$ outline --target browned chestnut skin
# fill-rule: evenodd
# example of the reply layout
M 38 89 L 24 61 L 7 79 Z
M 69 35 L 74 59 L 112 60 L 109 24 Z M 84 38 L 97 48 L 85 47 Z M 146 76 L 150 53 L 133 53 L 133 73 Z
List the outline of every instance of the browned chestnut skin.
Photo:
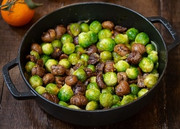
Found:
M 138 75 L 137 82 L 137 86 L 141 88 L 146 87 L 144 83 L 144 81 L 145 77 L 149 74 L 145 73 L 144 75 Z
M 75 70 L 76 70 L 82 66 L 82 64 L 81 63 L 77 63 L 73 68 Z
M 74 37 L 71 32 L 70 29 L 70 25 L 71 25 L 70 23 L 67 27 L 67 30 L 68 34 L 72 36 L 73 37 Z
M 77 36 L 73 38 L 73 41 L 75 45 L 78 45 L 79 44 L 78 37 L 79 36 Z
M 57 59 L 61 57 L 59 56 L 63 53 L 62 52 L 60 48 L 54 48 L 54 50 L 52 54 L 51 53 L 52 58 L 53 58 Z
M 122 33 L 126 31 L 128 29 L 125 27 L 121 27 L 123 26 L 116 25 L 114 28 L 117 32 Z
M 88 64 L 95 64 L 99 62 L 100 58 L 100 56 L 96 53 L 94 53 L 89 56 Z
M 96 66 L 96 71 L 99 72 L 103 72 L 103 71 L 105 64 L 104 62 L 99 62 Z
M 67 59 L 68 57 L 69 56 L 65 54 L 61 54 L 59 58 L 59 60 L 63 59 Z
M 54 82 L 55 78 L 53 74 L 49 73 L 48 73 L 44 75 L 43 78 L 43 82 L 46 86 L 49 82 L 50 83 Z
M 66 33 L 66 28 L 62 25 L 58 25 L 55 29 L 56 35 L 56 39 L 60 39 L 62 36 L 62 35 Z
M 70 86 L 74 86 L 78 81 L 78 78 L 74 75 L 69 75 L 71 76 L 67 76 L 65 79 L 65 83 Z
M 122 44 L 119 44 L 114 47 L 114 52 L 118 53 L 120 56 L 124 56 L 130 53 L 130 51 L 128 47 L 126 45 Z
M 120 81 L 120 83 L 116 86 L 115 91 L 118 96 L 121 96 L 126 95 L 130 93 L 130 89 L 129 85 L 127 81 Z
M 43 60 L 42 59 L 38 59 L 36 62 L 36 64 L 40 66 L 41 67 L 45 66 L 44 65 Z
M 43 77 L 45 73 L 45 69 L 44 68 L 39 66 L 40 65 L 37 65 L 33 67 L 31 71 L 32 76 L 33 75 L 37 75 L 41 77 Z
M 55 103 L 58 103 L 59 101 L 58 97 L 56 95 L 50 94 L 46 92 L 47 93 L 43 93 L 42 96 L 47 99 Z
M 31 50 L 33 50 L 39 53 L 40 54 L 44 53 L 42 51 L 42 50 L 41 46 L 37 43 L 33 43 L 31 46 Z
M 54 29 L 50 29 L 46 32 L 43 32 L 42 36 L 41 37 L 42 41 L 45 42 L 53 42 L 51 41 L 55 40 L 56 36 L 56 33 Z
M 141 54 L 144 54 L 146 51 L 145 45 L 137 43 L 134 43 L 132 46 L 131 50 L 133 51 L 137 51 Z
M 75 105 L 79 107 L 86 106 L 88 102 L 87 98 L 85 96 L 81 95 L 77 94 L 79 95 L 73 95 L 75 96 L 71 97 L 70 102 L 70 104 Z
M 134 64 L 134 65 L 139 63 L 141 61 L 142 57 L 142 55 L 137 51 L 132 51 L 128 56 L 126 60 L 127 60 L 128 63 L 133 64 Z
M 103 77 L 102 72 L 100 72 L 97 74 L 96 81 L 99 87 L 103 89 L 107 87 L 106 86 L 103 80 Z
M 104 69 L 104 72 L 111 72 L 115 71 L 114 64 L 114 62 L 112 61 L 106 61 Z
M 127 81 L 128 79 L 126 72 L 118 72 L 117 74 L 117 78 L 119 84 L 121 81 Z
M 75 95 L 77 94 L 81 95 L 85 95 L 86 87 L 81 81 L 78 81 L 74 87 L 73 86 L 73 91 Z
M 88 47 L 87 52 L 88 55 L 90 55 L 94 53 L 97 53 L 98 51 L 97 47 L 94 45 L 90 45 L 92 46 Z
M 51 73 L 54 75 L 64 75 L 64 74 L 66 71 L 65 67 L 64 67 L 61 65 L 55 65 L 51 66 Z
M 27 59 L 33 62 L 36 62 L 37 60 L 35 56 L 31 55 L 27 55 L 26 58 Z
M 61 86 L 65 84 L 65 77 L 57 76 L 55 76 L 55 81 L 58 86 Z
M 102 26 L 103 28 L 113 30 L 114 26 L 114 23 L 111 21 L 104 21 L 102 24 Z
M 94 72 L 89 68 L 84 68 L 85 73 L 86 71 L 87 78 L 91 78 L 89 77 L 94 76 L 96 75 L 96 72 Z

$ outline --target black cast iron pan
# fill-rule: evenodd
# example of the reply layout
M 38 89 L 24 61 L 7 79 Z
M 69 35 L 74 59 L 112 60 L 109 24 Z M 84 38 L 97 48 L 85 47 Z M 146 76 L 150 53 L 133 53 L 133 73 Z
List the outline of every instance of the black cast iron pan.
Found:
M 82 125 L 104 125 L 114 123 L 118 121 L 123 120 L 133 115 L 139 111 L 154 95 L 155 91 L 157 91 L 158 85 L 163 76 L 166 69 L 167 64 L 168 60 L 168 51 L 175 47 L 180 43 L 178 37 L 176 33 L 172 28 L 168 21 L 161 17 L 151 17 L 147 18 L 132 10 L 118 5 L 107 3 L 97 2 L 99 3 L 82 3 L 66 6 L 55 11 L 45 16 L 38 21 L 29 29 L 25 35 L 19 48 L 19 52 L 17 58 L 6 64 L 3 68 L 3 75 L 8 88 L 12 95 L 17 99 L 35 99 L 41 108 L 53 116 L 59 119 L 70 123 Z M 150 39 L 156 43 L 159 54 L 159 69 L 160 76 L 158 82 L 147 94 L 131 103 L 121 107 L 113 109 L 101 110 L 92 111 L 78 110 L 68 108 L 60 106 L 47 100 L 40 95 L 33 89 L 25 78 L 24 73 L 25 69 L 24 68 L 26 62 L 25 55 L 27 55 L 30 50 L 30 46 L 32 42 L 41 42 L 40 38 L 42 33 L 48 29 L 54 27 L 59 24 L 63 24 L 66 25 L 73 22 L 81 21 L 83 20 L 91 20 L 89 21 L 97 20 L 101 21 L 110 20 L 117 24 L 127 27 L 134 27 L 141 31 L 146 32 L 150 37 Z M 18 65 L 19 69 L 22 76 L 29 89 L 29 92 L 19 92 L 14 85 L 9 75 L 9 70 Z M 167 47 L 161 35 L 152 23 L 160 23 L 167 29 L 174 40 L 174 42 Z

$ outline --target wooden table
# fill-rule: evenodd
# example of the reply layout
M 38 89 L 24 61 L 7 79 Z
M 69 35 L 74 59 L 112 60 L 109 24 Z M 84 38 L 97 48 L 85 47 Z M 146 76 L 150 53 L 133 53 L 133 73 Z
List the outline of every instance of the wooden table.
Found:
M 178 46 L 169 53 L 169 58 L 168 67 L 164 76 L 160 84 L 160 89 L 151 102 L 146 106 L 136 115 L 126 120 L 112 125 L 99 127 L 85 127 L 91 129 L 91 128 L 102 129 L 106 128 L 107 129 L 125 128 L 136 129 L 178 129 L 180 128 L 180 75 L 180 46 Z M 56 119 L 46 113 L 40 109 L 38 105 L 34 100 L 30 100 L 20 101 L 14 99 L 8 90 L 2 76 L 2 73 L 0 73 L 0 129 L 29 129 L 33 128 L 42 129 L 46 128 L 49 129 L 55 128 L 70 129 L 81 129 L 86 128 L 80 126 L 69 124 Z M 29 24 L 23 27 L 12 27 L 5 23 L 0 16 L 0 69 L 8 62 L 15 58 L 22 38 L 31 25 L 37 21 L 41 17 L 53 11 L 58 8 L 72 3 L 83 2 L 88 0 L 73 0 L 75 1 L 67 0 L 35 0 L 38 2 L 43 2 L 44 5 L 36 10 L 35 16 Z M 180 0 L 97 0 L 99 1 L 110 2 L 125 6 L 134 10 L 146 16 L 161 16 L 167 19 L 172 25 L 180 36 Z M 10 71 L 10 74 L 13 81 L 17 87 L 21 91 L 25 91 L 27 90 L 26 86 L 22 80 L 18 69 L 17 67 Z M 164 37 L 166 43 L 171 43 L 172 41 L 166 30 L 160 25 L 156 25 Z

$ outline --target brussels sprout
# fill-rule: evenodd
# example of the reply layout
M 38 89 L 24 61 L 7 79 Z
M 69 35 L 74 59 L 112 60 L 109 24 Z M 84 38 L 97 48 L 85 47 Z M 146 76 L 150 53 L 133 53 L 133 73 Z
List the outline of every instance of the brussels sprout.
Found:
M 140 44 L 146 45 L 149 41 L 149 36 L 144 32 L 142 32 L 138 34 L 137 35 L 135 39 L 136 44 L 137 43 L 142 43 Z
M 139 70 L 135 67 L 129 67 L 131 68 L 127 68 L 126 73 L 128 77 L 128 78 L 132 79 L 136 79 L 139 73 Z
M 148 58 L 152 60 L 154 64 L 155 63 L 158 61 L 158 55 L 157 51 L 151 51 L 148 56 Z
M 102 93 L 109 93 L 114 94 L 114 87 L 108 87 L 110 86 L 107 87 L 103 89 L 102 88 Z
M 113 51 L 114 50 L 115 42 L 113 39 L 109 38 L 105 38 L 101 40 L 97 43 L 97 48 L 101 51 Z
M 146 47 L 146 51 L 149 55 L 151 51 L 155 51 L 155 46 L 152 44 L 147 44 Z
M 140 97 L 147 93 L 148 91 L 149 90 L 144 88 L 142 89 L 138 92 L 138 97 Z
M 154 64 L 154 68 L 157 69 L 158 69 L 159 65 L 159 63 L 157 62 Z
M 90 31 L 86 33 L 88 34 L 90 38 L 90 42 L 92 43 L 96 43 L 98 39 L 98 38 L 97 34 L 92 31 Z
M 29 82 L 34 89 L 38 86 L 42 86 L 43 85 L 43 81 L 42 78 L 37 75 L 34 75 L 30 77 Z
M 106 62 L 107 60 L 111 60 L 112 59 L 112 55 L 111 52 L 107 51 L 104 51 L 100 53 L 100 57 L 101 61 Z
M 91 45 L 92 45 L 91 39 L 90 35 L 86 32 L 81 32 L 78 36 L 79 45 L 84 48 L 86 48 L 90 46 Z
M 120 99 L 118 95 L 113 95 L 113 105 L 118 103 L 120 100 Z
M 117 76 L 115 72 L 106 72 L 104 75 L 104 81 L 107 86 L 115 86 L 117 83 Z
M 106 108 L 108 108 L 112 106 L 113 102 L 113 95 L 109 93 L 104 93 L 100 94 L 99 100 L 101 105 Z
M 158 73 L 157 69 L 154 69 L 150 72 L 153 74 L 158 74 Z
M 68 108 L 75 109 L 79 109 L 77 110 L 81 109 L 77 106 L 75 105 L 69 105 Z
M 35 65 L 35 63 L 31 61 L 28 61 L 25 66 L 25 68 L 27 72 L 31 72 L 32 69 Z
M 45 87 L 41 86 L 38 86 L 34 89 L 41 95 L 46 92 L 46 91 Z
M 79 46 L 81 45 L 76 45 L 75 48 L 75 52 L 78 53 L 78 52 L 81 53 L 85 53 L 86 52 L 83 47 Z
M 85 95 L 88 100 L 91 101 L 98 101 L 99 99 L 100 94 L 100 90 L 96 89 L 90 89 L 86 90 L 86 91 Z
M 81 60 L 77 60 L 79 61 L 76 63 L 81 64 L 81 68 L 84 68 L 84 66 L 87 66 L 87 61 L 84 61 L 83 59 L 79 59 Z
M 126 61 L 122 60 L 118 61 L 114 66 L 117 70 L 119 72 L 125 72 L 127 68 L 131 67 L 130 66 Z
M 98 37 L 100 40 L 104 38 L 111 38 L 112 34 L 110 30 L 108 29 L 103 29 L 99 31 L 98 36 Z
M 68 102 L 73 95 L 73 91 L 72 91 L 71 87 L 65 84 L 59 91 L 58 96 L 58 97 L 60 100 L 61 101 Z
M 94 73 L 96 71 L 95 66 L 90 64 L 86 67 L 92 70 Z
M 133 102 L 134 99 L 132 95 L 124 95 L 122 101 L 121 100 L 121 105 L 125 105 L 131 102 Z
M 59 89 L 56 84 L 52 83 L 50 83 L 46 85 L 46 91 L 51 94 L 57 95 L 59 91 Z
M 73 75 L 76 75 L 78 79 L 79 80 L 83 82 L 86 80 L 87 76 L 85 72 L 82 68 L 79 68 L 75 71 L 74 71 Z
M 151 59 L 150 59 L 146 57 L 145 57 L 140 61 L 139 66 L 143 72 L 151 72 L 153 70 L 154 66 L 154 65 Z
M 94 21 L 90 24 L 89 28 L 90 30 L 96 33 L 98 33 L 102 28 L 102 26 L 100 22 L 98 21 Z
M 46 55 L 42 55 L 41 58 L 43 60 L 43 64 L 45 64 L 46 63 L 49 58 L 50 60 L 50 56 Z
M 89 110 L 96 110 L 98 107 L 98 103 L 95 101 L 90 101 L 86 106 L 86 108 L 84 109 Z
M 90 78 L 90 82 L 96 82 L 96 76 L 93 76 Z
M 62 101 L 58 101 L 60 102 L 58 104 L 64 107 L 68 107 L 69 106 L 66 102 Z
M 37 60 L 38 59 L 40 58 L 39 53 L 33 50 L 31 52 L 30 50 L 30 55 L 34 56 Z
M 75 53 L 73 53 L 69 55 L 68 60 L 72 65 L 74 65 L 78 63 L 79 58 L 77 54 Z
M 87 90 L 90 89 L 98 89 L 99 91 L 99 88 L 96 82 L 92 82 L 87 85 Z
M 131 40 L 135 40 L 136 35 L 140 32 L 138 30 L 134 28 L 131 28 L 127 30 L 126 33 L 130 41 Z
M 136 84 L 130 84 L 131 94 L 136 95 L 137 95 L 140 89 Z
M 89 30 L 89 25 L 86 23 L 82 23 L 80 26 L 82 32 L 88 32 Z
M 52 54 L 54 50 L 52 44 L 50 43 L 43 43 L 42 46 L 42 50 L 44 54 L 48 55 Z
M 118 103 L 111 106 L 111 108 L 116 108 L 121 106 L 120 100 Z
M 59 65 L 61 65 L 65 67 L 66 69 L 70 68 L 71 64 L 68 60 L 69 59 L 64 59 L 66 58 L 62 59 L 59 61 Z
M 72 36 L 68 34 L 64 34 L 63 36 L 62 34 L 61 41 L 63 44 L 68 43 L 72 43 L 73 41 L 73 40 Z
M 149 74 L 145 77 L 144 81 L 144 85 L 148 87 L 146 88 L 151 88 L 157 83 L 158 79 L 158 77 L 154 74 Z
M 118 34 L 114 37 L 116 38 L 114 39 L 117 44 L 122 43 L 123 44 L 127 44 L 129 42 L 128 37 L 126 34 Z
M 45 64 L 46 69 L 50 72 L 51 72 L 51 66 L 59 64 L 58 63 L 58 61 L 54 59 L 48 59 L 46 63 Z
M 62 44 L 60 40 L 56 40 L 52 41 L 52 44 L 53 48 L 61 48 L 62 46 Z
M 64 44 L 63 45 L 62 50 L 65 54 L 69 54 L 68 55 L 73 53 L 75 50 L 75 45 L 72 43 L 66 43 Z
M 121 60 L 122 57 L 118 54 L 116 52 L 112 52 L 112 55 L 115 63 L 116 63 L 120 60 Z
M 70 25 L 70 30 L 73 36 L 76 36 L 81 32 L 81 28 L 79 24 L 77 23 L 73 23 L 71 24 Z
M 89 56 L 87 54 L 83 54 L 80 56 L 80 60 L 81 59 L 87 62 L 89 60 Z

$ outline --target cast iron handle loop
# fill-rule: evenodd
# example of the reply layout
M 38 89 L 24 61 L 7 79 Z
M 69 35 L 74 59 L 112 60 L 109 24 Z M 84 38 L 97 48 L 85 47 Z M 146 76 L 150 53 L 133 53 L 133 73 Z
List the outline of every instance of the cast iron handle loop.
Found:
M 169 51 L 175 47 L 180 44 L 180 40 L 177 34 L 174 30 L 170 24 L 165 18 L 157 16 L 158 17 L 148 17 L 147 19 L 153 23 L 161 23 L 168 31 L 171 35 L 174 40 L 174 42 L 167 46 L 168 51 Z
M 14 98 L 22 100 L 23 99 L 30 99 L 36 97 L 36 96 L 31 90 L 27 92 L 19 92 L 14 85 L 11 79 L 9 74 L 9 70 L 13 68 L 18 65 L 18 60 L 16 57 L 15 59 L 5 65 L 4 66 L 2 70 L 4 79 L 7 86 L 10 92 L 13 96 Z

